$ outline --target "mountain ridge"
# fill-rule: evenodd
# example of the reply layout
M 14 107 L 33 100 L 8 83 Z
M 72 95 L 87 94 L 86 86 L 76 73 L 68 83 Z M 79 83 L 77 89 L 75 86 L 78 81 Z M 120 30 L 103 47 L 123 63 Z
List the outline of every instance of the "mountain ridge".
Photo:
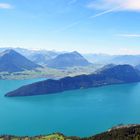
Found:
M 87 66 L 91 64 L 81 55 L 81 54 L 76 51 L 73 52 L 61 54 L 57 56 L 53 59 L 49 61 L 48 60 L 47 66 L 49 67 L 56 68 L 60 68 L 60 69 L 77 66 Z
M 21 87 L 13 91 L 7 93 L 7 94 L 4 95 L 10 97 L 19 96 L 27 96 L 40 95 L 49 94 L 58 93 L 69 90 L 72 90 L 84 88 L 88 88 L 102 86 L 114 84 L 119 84 L 128 83 L 139 82 L 140 80 L 140 72 L 131 66 L 129 65 L 118 65 L 113 67 L 105 69 L 104 70 L 99 72 L 99 73 L 87 75 L 81 75 L 73 77 L 67 77 L 57 80 L 51 80 L 53 79 L 46 80 Z

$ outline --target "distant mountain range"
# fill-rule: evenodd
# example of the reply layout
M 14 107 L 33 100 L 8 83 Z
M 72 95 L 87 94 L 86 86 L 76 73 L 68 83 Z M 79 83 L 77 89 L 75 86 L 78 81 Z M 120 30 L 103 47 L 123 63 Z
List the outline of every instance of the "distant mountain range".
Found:
M 107 64 L 113 63 L 116 64 L 127 64 L 135 66 L 135 65 L 139 65 L 140 63 L 140 55 L 116 55 L 100 54 L 93 54 L 95 53 L 87 54 L 83 54 L 85 53 L 81 54 L 86 60 L 90 62 L 96 64 L 94 63 Z M 56 57 L 61 54 L 67 53 L 69 52 L 60 52 L 52 50 L 53 51 L 43 50 L 32 50 L 21 48 L 14 48 L 15 51 L 16 51 L 32 61 L 39 64 L 46 65 L 46 63 L 50 60 L 54 59 Z M 0 48 L 0 52 L 1 52 L 8 49 L 13 49 L 13 48 Z
M 6 50 L 0 53 L 0 72 L 18 72 L 26 70 L 31 70 L 36 68 L 41 67 L 41 66 L 32 62 L 20 54 L 15 51 L 11 49 L 7 50 Z
M 108 64 L 112 63 L 113 64 L 118 64 L 116 65 L 121 64 L 127 64 L 135 66 L 140 64 L 140 55 L 115 55 L 99 54 L 83 54 L 84 57 L 85 55 L 85 57 L 89 62 L 101 64 Z
M 60 68 L 60 69 L 72 67 L 79 66 L 87 66 L 91 64 L 92 63 L 90 63 L 79 53 L 75 51 L 74 52 L 61 54 L 59 55 L 53 59 L 47 62 L 47 66 L 49 67 L 56 68 Z
M 140 64 L 140 55 L 120 55 L 116 56 L 112 57 L 112 59 L 108 62 L 112 63 L 117 64 L 129 64 L 135 66 Z
M 109 61 L 113 60 L 111 59 L 115 57 L 113 55 L 103 54 L 82 54 L 89 62 L 94 63 L 103 64 L 107 64 L 111 62 Z
M 0 48 L 0 52 L 2 52 L 8 49 L 12 49 L 19 53 L 28 59 L 34 62 L 35 63 L 41 64 L 42 65 L 46 65 L 46 62 L 51 59 L 52 59 L 58 55 L 62 53 L 65 53 L 63 52 L 52 51 L 44 50 L 33 50 L 21 48 Z
M 36 51 L 38 52 L 34 52 L 32 55 L 28 56 L 29 59 L 38 64 L 42 65 L 46 65 L 48 62 L 48 61 L 53 59 L 59 55 L 57 52 L 49 51 Z
M 101 70 L 95 74 L 85 75 L 81 75 L 73 77 L 67 77 L 57 80 L 47 80 L 24 86 L 18 89 L 13 91 L 6 94 L 6 96 L 10 97 L 17 96 L 29 96 L 45 94 L 49 94 L 71 90 L 77 89 L 94 87 L 107 85 L 114 84 L 121 84 L 126 83 L 139 82 L 140 80 L 140 71 L 129 65 L 114 65 L 116 66 L 107 67 Z
M 79 53 L 75 51 L 76 52 L 58 52 L 54 51 L 40 50 L 31 50 L 20 48 L 14 48 L 14 50 L 24 56 L 28 59 L 35 63 L 43 66 L 47 66 L 52 68 L 56 68 L 60 69 L 61 68 L 65 68 L 79 66 L 88 66 L 90 63 Z M 7 48 L 0 48 L 0 52 L 2 52 Z
M 18 48 L 14 50 L 12 49 L 5 50 L 4 48 L 2 49 L 0 49 L 0 72 L 17 72 L 26 70 L 30 70 L 34 69 L 38 67 L 42 67 L 41 65 L 49 67 L 58 69 L 62 68 L 64 69 L 70 67 L 83 66 L 87 66 L 91 64 L 82 56 L 82 55 L 77 52 L 66 53 L 60 54 L 50 51 L 32 51 L 30 52 L 25 49 L 22 49 Z

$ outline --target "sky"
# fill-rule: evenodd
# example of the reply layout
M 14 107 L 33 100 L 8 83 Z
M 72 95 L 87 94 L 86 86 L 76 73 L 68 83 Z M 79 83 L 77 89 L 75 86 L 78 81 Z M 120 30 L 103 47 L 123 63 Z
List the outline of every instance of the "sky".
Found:
M 140 0 L 0 0 L 0 47 L 18 47 L 32 49 L 41 49 L 61 51 L 78 51 L 82 53 L 97 53 L 120 54 L 140 54 Z

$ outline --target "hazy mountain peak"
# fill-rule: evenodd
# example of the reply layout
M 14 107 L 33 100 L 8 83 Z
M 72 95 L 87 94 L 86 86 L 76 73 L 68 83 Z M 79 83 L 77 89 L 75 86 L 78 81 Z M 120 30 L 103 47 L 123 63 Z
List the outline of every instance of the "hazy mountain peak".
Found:
M 69 53 L 78 54 L 80 55 L 81 54 L 77 51 L 74 51 Z
M 38 67 L 40 67 L 40 66 L 34 63 L 23 56 L 14 50 L 13 49 L 10 49 L 6 50 L 1 53 L 0 54 L 0 71 L 3 72 L 1 71 L 5 72 L 3 71 L 8 72 L 16 72 L 21 71 L 34 69 Z
M 78 66 L 87 66 L 91 64 L 79 53 L 75 51 L 73 52 L 61 54 L 56 57 L 48 62 L 47 65 L 48 67 L 59 68 L 64 68 Z
M 1 53 L 0 52 L 0 56 L 3 56 L 8 54 L 13 55 L 17 55 L 18 54 L 15 50 L 11 49 L 8 49 L 6 50 Z

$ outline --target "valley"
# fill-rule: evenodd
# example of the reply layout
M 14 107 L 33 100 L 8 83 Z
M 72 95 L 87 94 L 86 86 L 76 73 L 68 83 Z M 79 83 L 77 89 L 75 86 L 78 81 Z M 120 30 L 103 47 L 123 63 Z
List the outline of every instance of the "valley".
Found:
M 80 67 L 76 67 L 64 69 L 57 69 L 45 67 L 43 68 L 38 68 L 34 70 L 30 70 L 30 71 L 28 70 L 20 72 L 15 72 L 11 73 L 7 72 L 0 72 L 0 79 L 7 80 L 5 79 L 14 80 L 30 79 L 35 78 L 48 78 L 57 79 L 62 78 L 68 76 L 74 76 L 78 75 L 94 73 L 96 70 L 102 67 L 102 65 L 89 65 L 91 66 Z
M 112 85 L 99 87 L 95 88 L 83 89 L 69 91 L 65 91 L 60 94 L 55 94 L 40 96 L 21 97 L 7 98 L 4 97 L 5 94 L 22 86 L 30 84 L 44 80 L 45 79 L 29 79 L 27 80 L 0 80 L 0 106 L 2 106 L 0 109 L 1 114 L 0 121 L 0 134 L 7 134 L 19 136 L 31 136 L 51 134 L 56 132 L 60 132 L 67 136 L 71 136 L 88 137 L 105 131 L 116 125 L 121 124 L 135 124 L 140 123 L 140 119 L 139 116 L 140 112 L 139 108 L 140 104 L 140 94 L 139 96 L 140 83 L 133 83 L 118 85 Z
M 64 53 L 49 51 L 36 51 L 19 48 L 14 49 L 8 48 L 10 49 L 3 48 L 1 49 L 0 50 L 0 64 L 1 62 L 0 69 L 0 79 L 13 79 L 17 80 L 22 79 L 43 78 L 50 78 L 57 79 L 68 76 L 74 76 L 83 74 L 87 74 L 94 73 L 95 71 L 103 66 L 102 64 L 94 64 L 90 63 L 80 54 L 78 52 Z

